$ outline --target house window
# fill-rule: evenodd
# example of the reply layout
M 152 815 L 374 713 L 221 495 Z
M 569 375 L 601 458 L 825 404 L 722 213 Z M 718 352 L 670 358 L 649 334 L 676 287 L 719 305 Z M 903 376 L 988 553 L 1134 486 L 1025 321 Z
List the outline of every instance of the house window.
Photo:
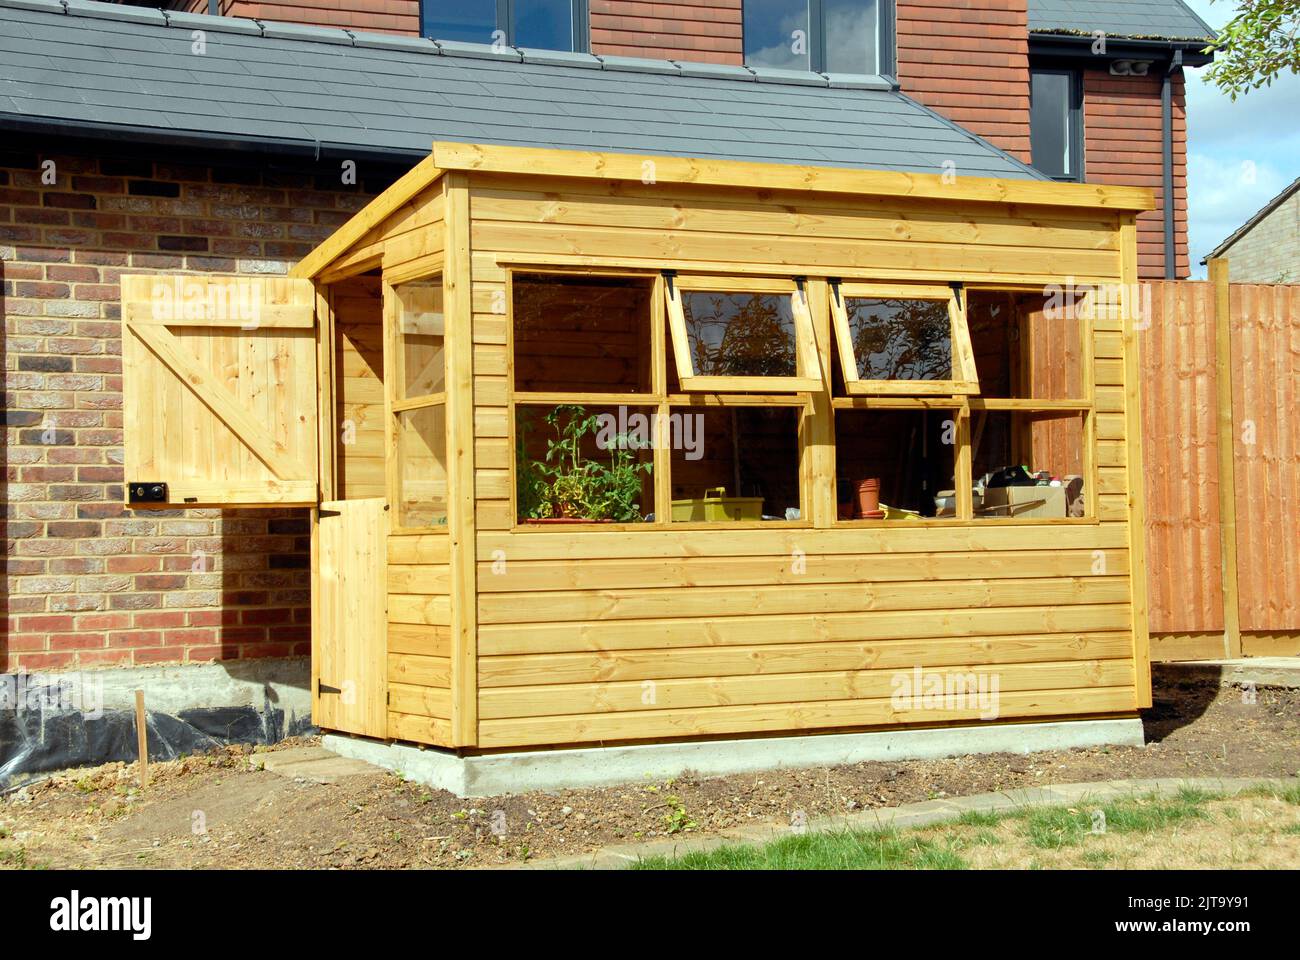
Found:
M 515 46 L 527 49 L 576 51 L 581 52 L 588 50 L 587 0 L 460 0 L 454 3 L 449 0 L 421 0 L 422 35 L 433 39 Z
M 841 74 L 893 74 L 893 0 L 743 0 L 744 59 L 748 65 Z
M 1082 140 L 1083 134 L 1081 77 L 1077 71 L 1062 69 L 1032 69 L 1031 74 L 1031 144 L 1033 165 L 1040 171 L 1057 180 L 1083 180 Z

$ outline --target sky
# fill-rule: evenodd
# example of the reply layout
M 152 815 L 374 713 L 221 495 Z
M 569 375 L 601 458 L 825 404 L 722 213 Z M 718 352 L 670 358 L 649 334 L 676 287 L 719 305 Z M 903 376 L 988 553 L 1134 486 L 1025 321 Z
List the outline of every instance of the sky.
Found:
M 1235 102 L 1203 79 L 1207 68 L 1187 69 L 1189 216 L 1189 240 L 1193 278 L 1204 278 L 1205 268 L 1198 262 L 1300 174 L 1300 76 L 1286 72 L 1270 85 L 1240 96 Z M 1218 30 L 1232 17 L 1239 0 L 1183 0 L 1206 22 Z

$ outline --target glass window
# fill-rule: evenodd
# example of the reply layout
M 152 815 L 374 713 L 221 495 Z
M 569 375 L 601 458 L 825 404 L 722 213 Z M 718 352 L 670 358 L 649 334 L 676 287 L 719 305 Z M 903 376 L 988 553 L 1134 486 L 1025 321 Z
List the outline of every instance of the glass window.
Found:
M 520 274 L 512 276 L 514 364 L 514 388 L 520 392 L 643 393 L 651 390 L 651 308 L 654 278 L 579 274 L 569 275 Z
M 891 286 L 854 283 L 834 283 L 831 292 L 832 317 L 840 355 L 845 392 L 852 394 L 938 394 L 975 393 L 978 389 L 978 379 L 960 292 L 950 288 L 916 285 Z
M 879 10 L 876 0 L 822 0 L 825 38 L 825 72 L 851 74 L 879 74 L 879 49 L 880 37 Z
M 403 284 L 395 288 L 400 318 L 400 398 L 407 399 L 443 392 L 445 384 L 444 324 L 442 280 L 440 276 L 427 281 Z
M 575 51 L 586 51 L 587 45 L 584 0 L 456 0 L 422 0 L 422 34 L 435 39 L 491 44 L 498 42 L 527 49 Z
M 786 392 L 822 389 L 821 372 L 805 292 L 792 281 L 703 277 L 670 278 L 666 286 L 669 326 L 680 389 L 688 391 Z
M 808 0 L 745 0 L 743 7 L 743 22 L 745 62 L 749 65 L 797 70 L 810 70 L 809 14 Z
M 802 408 L 777 406 L 728 406 L 698 407 L 680 406 L 672 408 L 672 426 L 682 442 L 672 442 L 670 462 L 673 522 L 795 521 L 801 519 L 799 432 Z
M 1031 145 L 1033 165 L 1048 176 L 1063 180 L 1077 180 L 1082 178 L 1082 117 L 1079 75 L 1071 70 L 1036 70 L 1031 71 Z
M 935 518 L 956 519 L 957 451 L 960 442 L 959 413 L 955 408 L 925 409 L 840 409 L 835 412 L 837 514 L 839 519 L 905 521 Z
M 396 444 L 398 497 L 397 526 L 404 528 L 422 528 L 446 525 L 448 488 L 447 473 L 445 408 L 443 403 L 397 412 L 398 425 Z
M 876 74 L 890 72 L 886 65 L 888 25 L 882 19 L 881 0 L 743 0 L 744 61 L 751 66 L 847 74 Z
M 494 40 L 493 33 L 498 29 L 497 18 L 497 0 L 422 0 L 422 35 L 432 38 L 453 41 L 491 44 Z

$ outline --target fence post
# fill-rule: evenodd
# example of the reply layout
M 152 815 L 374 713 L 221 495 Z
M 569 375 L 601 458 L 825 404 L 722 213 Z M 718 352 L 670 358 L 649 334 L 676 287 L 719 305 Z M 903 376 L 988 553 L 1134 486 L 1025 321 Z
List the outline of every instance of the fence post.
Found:
M 1208 259 L 1208 276 L 1214 287 L 1215 357 L 1217 395 L 1217 431 L 1219 502 L 1219 522 L 1224 632 L 1224 656 L 1239 659 L 1242 655 L 1238 585 L 1235 481 L 1235 429 L 1233 411 L 1229 261 L 1221 258 Z

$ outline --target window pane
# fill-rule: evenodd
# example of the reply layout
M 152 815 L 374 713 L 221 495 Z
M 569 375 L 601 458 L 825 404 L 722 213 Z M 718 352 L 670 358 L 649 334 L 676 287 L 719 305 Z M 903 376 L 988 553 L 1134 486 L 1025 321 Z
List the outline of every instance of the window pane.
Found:
M 648 278 L 516 274 L 512 279 L 515 390 L 537 392 L 647 392 L 651 389 L 650 354 L 650 322 L 654 284 Z
M 935 517 L 955 517 L 955 458 L 957 435 L 957 412 L 953 410 L 851 410 L 835 411 L 837 512 L 840 519 L 906 520 Z
M 1024 294 L 988 291 L 968 291 L 967 314 L 982 397 L 1003 399 L 1086 400 L 1083 382 L 1083 325 L 1093 303 L 1091 291 L 1063 286 L 1060 295 Z
M 425 527 L 445 525 L 448 493 L 446 462 L 446 422 L 444 405 L 432 406 L 398 413 L 397 461 L 399 497 L 398 508 L 398 526 L 403 527 Z
M 574 34 L 572 18 L 572 0 L 515 0 L 514 9 L 515 25 L 514 45 L 525 48 L 572 51 L 574 47 Z
M 844 302 L 860 380 L 948 380 L 953 378 L 951 324 L 947 302 L 934 300 L 865 298 L 847 297 Z
M 564 404 L 555 406 L 519 405 L 515 412 L 516 476 L 516 514 L 520 523 L 540 520 L 637 522 L 649 519 L 654 508 L 653 477 L 654 408 L 590 406 Z
M 698 291 L 683 291 L 681 296 L 688 343 L 694 374 L 698 376 L 757 376 L 790 377 L 797 376 L 796 334 L 791 295 L 784 294 L 726 293 Z
M 823 0 L 823 13 L 825 29 L 825 71 L 833 73 L 874 74 L 879 71 L 878 43 L 878 6 L 876 0 Z
M 1086 511 L 1083 483 L 1084 417 L 1078 412 L 1020 412 L 972 411 L 972 461 L 975 486 L 974 511 L 975 519 L 1042 518 L 1083 517 Z
M 801 411 L 787 407 L 672 407 L 670 428 L 665 441 L 671 443 L 672 520 L 677 521 L 743 521 L 800 519 L 798 431 Z
M 743 7 L 743 25 L 745 60 L 748 65 L 801 70 L 809 70 L 809 20 L 807 0 L 745 0 Z
M 403 367 L 399 396 L 403 398 L 419 397 L 443 391 L 445 382 L 443 291 L 441 277 L 425 281 L 399 285 L 393 289 L 397 299 L 399 332 Z
M 1070 130 L 1070 117 L 1073 95 L 1073 77 L 1067 72 L 1034 72 L 1031 76 L 1031 143 L 1033 166 L 1049 176 L 1061 178 L 1075 176 L 1077 158 L 1071 157 Z
M 424 36 L 439 39 L 489 44 L 493 42 L 493 32 L 497 29 L 496 14 L 496 0 L 425 0 L 422 4 L 422 32 Z

